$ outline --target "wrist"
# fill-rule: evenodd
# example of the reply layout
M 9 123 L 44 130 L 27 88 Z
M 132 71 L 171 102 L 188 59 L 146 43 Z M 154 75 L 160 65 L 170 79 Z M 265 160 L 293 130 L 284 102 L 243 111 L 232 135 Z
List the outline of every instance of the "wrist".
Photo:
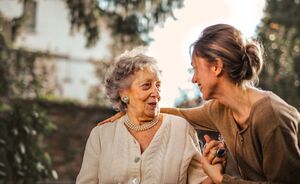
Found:
M 215 182 L 215 184 L 221 184 L 223 179 L 223 175 L 222 174 L 218 175 L 215 179 L 217 180 L 213 182 Z

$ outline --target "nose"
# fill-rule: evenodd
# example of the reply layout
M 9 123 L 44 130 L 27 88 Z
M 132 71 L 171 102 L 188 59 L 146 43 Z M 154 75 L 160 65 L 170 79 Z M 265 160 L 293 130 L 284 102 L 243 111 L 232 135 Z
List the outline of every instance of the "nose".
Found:
M 156 86 L 153 86 L 151 94 L 151 96 L 156 98 L 160 98 L 160 88 Z
M 192 79 L 192 83 L 197 83 L 196 76 L 195 78 L 195 74 L 194 72 Z

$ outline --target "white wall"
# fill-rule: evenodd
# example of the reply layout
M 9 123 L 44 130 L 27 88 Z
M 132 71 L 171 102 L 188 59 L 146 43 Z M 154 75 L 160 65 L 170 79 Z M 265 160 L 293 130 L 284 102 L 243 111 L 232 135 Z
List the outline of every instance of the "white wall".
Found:
M 0 0 L 0 9 L 1 13 L 2 13 L 8 18 L 12 18 L 20 16 L 22 14 L 23 8 L 22 3 L 18 3 L 18 0 Z
M 37 4 L 36 17 L 36 29 L 32 32 L 24 32 L 18 37 L 15 43 L 16 48 L 22 47 L 29 48 L 33 50 L 44 51 L 70 57 L 70 60 L 61 59 L 57 60 L 58 81 L 63 82 L 61 83 L 62 89 L 56 94 L 66 97 L 77 98 L 82 100 L 86 100 L 88 91 L 90 86 L 96 83 L 93 66 L 87 61 L 90 59 L 102 59 L 111 57 L 109 50 L 107 47 L 111 40 L 108 30 L 102 29 L 99 42 L 94 47 L 89 49 L 85 47 L 86 39 L 81 32 L 71 35 L 69 16 L 67 6 L 64 0 L 36 0 Z M 12 18 L 20 16 L 23 10 L 23 5 L 17 0 L 0 0 L 0 10 L 5 16 Z M 72 80 L 70 82 L 64 83 L 66 76 Z

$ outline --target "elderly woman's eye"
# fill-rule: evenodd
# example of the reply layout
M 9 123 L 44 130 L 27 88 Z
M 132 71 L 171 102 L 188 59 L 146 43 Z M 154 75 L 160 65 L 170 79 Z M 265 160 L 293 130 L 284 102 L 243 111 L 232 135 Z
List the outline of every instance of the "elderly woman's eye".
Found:
M 151 84 L 149 83 L 145 83 L 141 86 L 145 89 L 150 88 Z
M 159 83 L 157 83 L 156 86 L 160 91 L 161 88 L 161 84 Z

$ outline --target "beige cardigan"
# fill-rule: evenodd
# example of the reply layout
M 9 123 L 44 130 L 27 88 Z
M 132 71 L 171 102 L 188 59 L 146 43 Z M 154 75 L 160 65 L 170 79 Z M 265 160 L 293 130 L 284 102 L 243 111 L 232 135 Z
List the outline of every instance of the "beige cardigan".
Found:
M 123 117 L 119 119 L 115 122 L 95 127 L 91 132 L 87 142 L 82 165 L 79 175 L 77 177 L 76 184 L 89 184 L 128 183 L 162 184 L 165 183 L 173 184 L 194 183 L 201 183 L 206 177 L 200 163 L 200 150 L 198 140 L 194 129 L 182 118 L 171 115 L 163 114 L 163 121 L 161 126 L 155 135 L 147 149 L 141 155 L 140 146 L 133 136 L 129 133 L 123 122 Z

